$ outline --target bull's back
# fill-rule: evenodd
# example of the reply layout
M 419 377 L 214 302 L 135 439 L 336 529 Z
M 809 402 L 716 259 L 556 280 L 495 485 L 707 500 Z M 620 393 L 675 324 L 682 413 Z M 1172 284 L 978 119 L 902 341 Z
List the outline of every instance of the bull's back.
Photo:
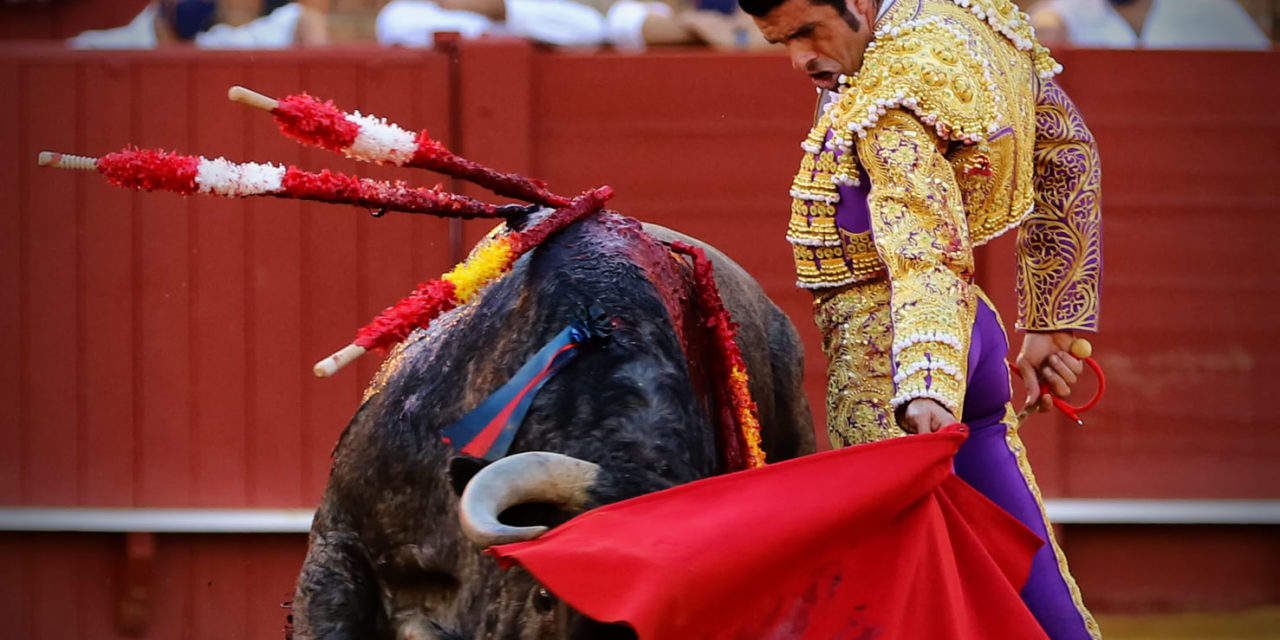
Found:
M 678 241 L 702 248 L 714 266 L 716 283 L 726 308 L 738 325 L 738 342 L 748 369 L 751 390 L 760 412 L 764 445 L 770 462 L 787 459 L 814 452 L 816 447 L 811 411 L 803 389 L 804 351 L 799 335 L 790 319 L 767 295 L 755 279 L 731 258 L 710 244 L 660 225 L 645 222 L 644 229 L 662 242 Z

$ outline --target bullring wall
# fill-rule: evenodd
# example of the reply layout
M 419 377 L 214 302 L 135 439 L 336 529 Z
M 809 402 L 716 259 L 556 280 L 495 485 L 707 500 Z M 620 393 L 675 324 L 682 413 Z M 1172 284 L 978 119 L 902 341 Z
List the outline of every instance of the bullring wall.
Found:
M 0 333 L 9 341 L 0 368 L 0 504 L 10 506 L 145 507 L 314 507 L 327 474 L 329 452 L 377 364 L 372 358 L 328 381 L 311 378 L 310 363 L 345 343 L 377 311 L 451 266 L 488 226 L 393 214 L 375 220 L 359 209 L 270 200 L 236 201 L 124 192 L 97 177 L 38 169 L 33 159 L 43 149 L 99 155 L 131 144 L 241 160 L 278 161 L 431 185 L 446 178 L 355 164 L 281 139 L 267 116 L 225 101 L 226 87 L 238 83 L 278 97 L 303 90 L 432 134 L 470 158 L 540 178 L 564 194 L 607 182 L 616 188 L 615 209 L 705 238 L 742 263 L 790 314 L 807 343 L 807 391 L 822 423 L 822 360 L 805 293 L 795 290 L 785 241 L 786 191 L 812 111 L 812 91 L 779 55 L 672 51 L 633 56 L 602 52 L 547 52 L 519 42 L 468 42 L 442 51 L 356 50 L 238 53 L 192 51 L 77 53 L 34 43 L 0 47 L 0 195 Z M 1093 343 L 1109 378 L 1108 397 L 1081 429 L 1056 416 L 1037 416 L 1023 433 L 1047 497 L 1280 499 L 1280 442 L 1268 395 L 1280 381 L 1274 240 L 1280 233 L 1279 88 L 1264 82 L 1280 53 L 1065 52 L 1063 81 L 1096 132 L 1103 156 L 1106 257 L 1102 331 Z M 0 580 L 0 606 L 26 637 L 110 637 L 128 572 L 147 567 L 151 637 L 255 637 L 274 633 L 305 543 L 300 536 L 159 536 L 142 566 L 128 563 L 129 539 L 118 534 L 0 534 L 0 566 L 18 580 Z M 1068 526 L 1064 539 L 1086 594 L 1102 607 L 1221 606 L 1280 601 L 1280 556 L 1266 527 L 1120 527 Z M 1012 244 L 1004 238 L 978 255 L 982 282 L 1012 322 Z M 248 619 L 229 617 L 218 603 L 251 607 Z

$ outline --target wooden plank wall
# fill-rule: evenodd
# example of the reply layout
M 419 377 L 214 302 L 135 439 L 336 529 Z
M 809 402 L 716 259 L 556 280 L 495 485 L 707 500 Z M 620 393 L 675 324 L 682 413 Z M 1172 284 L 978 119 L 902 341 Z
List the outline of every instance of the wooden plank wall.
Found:
M 372 358 L 335 379 L 316 381 L 307 365 L 350 341 L 359 325 L 409 291 L 424 274 L 438 274 L 451 265 L 446 220 L 396 215 L 374 221 L 363 210 L 271 200 L 230 200 L 133 193 L 108 186 L 99 176 L 39 169 L 33 159 L 44 149 L 100 155 L 130 144 L 243 160 L 274 161 L 434 184 L 440 177 L 358 165 L 322 151 L 305 150 L 276 133 L 270 116 L 226 101 L 227 87 L 241 83 L 278 96 L 305 90 L 446 136 L 449 98 L 445 56 L 431 52 L 331 53 L 318 65 L 298 53 L 210 54 L 196 52 L 93 54 L 45 51 L 0 58 L 0 72 L 16 91 L 4 127 L 5 216 L 3 326 L 15 340 L 3 365 L 5 458 L 0 484 L 0 503 L 14 505 L 149 506 L 301 506 L 315 503 L 328 471 L 328 453 L 377 364 Z
M 292 599 L 294 582 L 305 553 L 306 537 L 294 535 L 197 535 L 157 536 L 154 557 L 141 583 L 125 583 L 130 574 L 124 559 L 126 542 L 123 534 L 26 534 L 0 533 L 0 610 L 6 621 L 0 637 L 9 640 L 108 640 L 120 638 L 140 638 L 160 640 L 282 640 L 289 611 L 283 606 Z M 116 622 L 124 615 L 134 615 L 136 632 L 128 632 Z M 131 592 L 139 606 L 122 608 L 120 599 Z M 126 584 L 141 585 L 141 590 L 126 590 Z
M 0 476 L 0 503 L 142 506 L 304 506 L 325 477 L 325 454 L 374 364 L 327 382 L 309 379 L 306 364 L 348 339 L 351 331 L 421 280 L 449 267 L 448 222 L 392 215 L 376 222 L 351 209 L 284 202 L 133 194 L 109 187 L 97 177 L 38 169 L 30 159 L 45 148 L 100 154 L 128 144 L 355 171 L 434 182 L 436 178 L 356 165 L 291 143 L 272 132 L 270 118 L 224 101 L 225 87 L 240 82 L 279 94 L 302 89 L 449 136 L 447 61 L 441 53 L 327 53 L 322 63 L 294 54 L 187 53 L 159 55 L 51 53 L 3 58 L 0 73 L 19 98 L 4 105 L 5 251 L 3 329 L 16 338 L 4 365 L 7 459 Z M 1037 417 L 1027 435 L 1046 455 L 1036 462 L 1048 495 L 1087 497 L 1278 497 L 1280 441 L 1267 429 L 1260 397 L 1275 380 L 1275 280 L 1265 259 L 1279 195 L 1270 116 L 1280 96 L 1266 84 L 1248 99 L 1227 99 L 1232 87 L 1273 62 L 1273 54 L 1070 53 L 1066 81 L 1096 130 L 1104 156 L 1107 258 L 1099 358 L 1110 373 L 1111 395 L 1080 430 L 1050 416 Z M 804 86 L 777 56 L 539 54 L 522 44 L 464 46 L 455 132 L 475 159 L 545 178 L 562 193 L 610 182 L 619 210 L 706 238 L 737 258 L 790 313 L 808 345 L 808 390 L 821 423 L 823 366 L 804 293 L 795 289 L 780 231 L 786 184 L 810 107 Z M 981 256 L 982 275 L 999 306 L 1012 314 L 1012 243 L 1006 238 Z M 1168 66 L 1196 73 L 1203 92 L 1143 81 Z M 472 222 L 463 229 L 468 244 L 489 226 Z M 1082 81 L 1105 68 L 1109 82 Z M 703 91 L 685 90 L 695 78 Z
M 617 189 L 616 209 L 707 238 L 741 261 L 792 316 L 808 344 L 808 391 L 821 423 L 822 361 L 804 293 L 794 289 L 783 236 L 788 184 L 812 108 L 812 91 L 779 55 L 669 51 L 636 56 L 542 51 L 517 42 L 464 43 L 452 80 L 444 53 L 403 51 L 74 53 L 46 47 L 0 48 L 0 138 L 0 334 L 10 338 L 0 369 L 0 505 L 267 507 L 314 506 L 327 474 L 328 453 L 377 363 L 368 361 L 330 381 L 310 378 L 310 363 L 346 342 L 372 314 L 453 263 L 449 223 L 392 214 L 375 222 L 358 209 L 261 200 L 234 201 L 123 192 L 92 176 L 38 169 L 33 160 L 42 148 L 99 155 L 130 143 L 245 160 L 273 160 L 432 184 L 438 177 L 355 165 L 277 136 L 267 116 L 225 101 L 226 86 L 240 83 L 278 96 L 303 89 L 432 133 L 478 160 L 547 179 L 561 193 L 609 182 Z M 1277 64 L 1276 53 L 1064 52 L 1065 82 L 1099 136 L 1105 171 L 1107 270 L 1098 356 L 1111 375 L 1110 396 L 1082 429 L 1041 416 L 1025 431 L 1046 496 L 1280 498 L 1279 440 L 1267 416 L 1266 390 L 1277 383 L 1276 288 L 1270 257 L 1280 203 L 1276 88 L 1255 82 Z M 1267 529 L 1220 527 L 1149 529 L 1077 526 L 1064 537 L 1089 601 L 1111 610 L 1280 603 L 1280 559 Z M 299 536 L 159 536 L 150 637 L 275 637 L 304 543 Z M 124 536 L 3 534 L 0 542 L 0 613 L 26 638 L 111 638 Z M 1007 238 L 979 255 L 982 279 L 1007 314 L 1012 313 L 1012 245 Z M 453 228 L 471 242 L 489 225 L 471 223 Z

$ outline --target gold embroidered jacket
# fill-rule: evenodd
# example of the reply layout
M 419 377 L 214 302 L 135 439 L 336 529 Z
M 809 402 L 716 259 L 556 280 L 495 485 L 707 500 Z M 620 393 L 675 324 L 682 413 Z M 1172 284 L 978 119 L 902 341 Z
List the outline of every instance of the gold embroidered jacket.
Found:
M 915 397 L 932 397 L 957 412 L 963 399 L 968 340 L 976 307 L 972 249 L 1013 228 L 1019 228 L 1018 259 L 1019 327 L 1031 330 L 1096 329 L 1101 268 L 1100 169 L 1094 141 L 1074 105 L 1052 79 L 1061 68 L 1034 39 L 1025 15 L 1009 0 L 884 0 L 894 2 L 876 23 L 876 33 L 859 71 L 820 117 L 802 146 L 806 152 L 792 188 L 793 204 L 787 239 L 793 244 L 800 287 L 822 289 L 887 278 L 890 283 L 896 406 Z

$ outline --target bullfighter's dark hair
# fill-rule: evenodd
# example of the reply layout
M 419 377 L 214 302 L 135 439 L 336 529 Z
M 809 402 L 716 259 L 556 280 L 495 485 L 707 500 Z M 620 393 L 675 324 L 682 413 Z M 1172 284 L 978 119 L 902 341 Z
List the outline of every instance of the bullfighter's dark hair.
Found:
M 759 18 L 763 18 L 772 10 L 783 4 L 787 0 L 738 0 L 739 4 L 743 11 L 752 16 Z M 858 31 L 861 27 L 860 21 L 848 7 L 845 0 L 807 0 L 815 5 L 824 5 L 831 6 L 849 25 L 854 31 Z M 874 6 L 879 6 L 881 0 L 873 0 Z

